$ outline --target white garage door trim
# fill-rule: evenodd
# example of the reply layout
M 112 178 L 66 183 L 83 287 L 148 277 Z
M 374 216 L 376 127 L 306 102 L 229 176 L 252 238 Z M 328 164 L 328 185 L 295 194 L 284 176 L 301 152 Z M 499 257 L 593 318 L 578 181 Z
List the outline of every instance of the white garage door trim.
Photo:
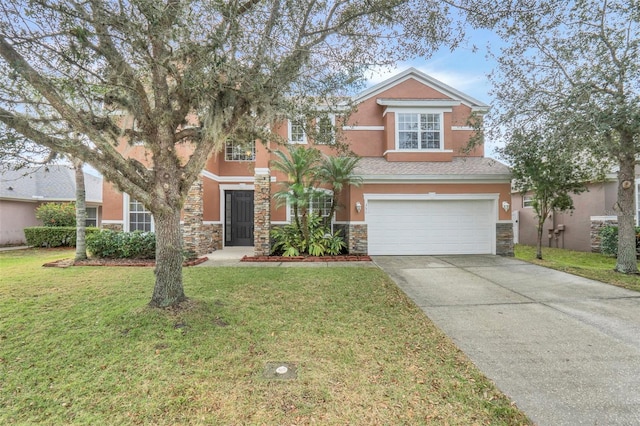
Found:
M 364 194 L 365 206 L 365 220 L 368 226 L 369 241 L 368 246 L 369 254 L 375 255 L 394 254 L 404 255 L 409 254 L 425 255 L 446 254 L 467 254 L 496 253 L 496 225 L 499 194 L 440 194 L 430 193 L 428 194 Z M 376 219 L 386 221 L 387 218 L 373 215 L 384 212 L 370 210 L 375 207 L 384 210 L 383 203 L 376 203 L 376 200 L 387 201 L 396 201 L 406 209 L 411 207 L 406 201 L 427 201 L 444 202 L 440 204 L 424 204 L 423 208 L 428 206 L 441 211 L 440 216 L 445 222 L 441 222 L 442 227 L 426 227 L 421 229 L 418 223 L 411 224 L 411 219 L 415 218 L 419 220 L 418 216 L 403 217 L 399 215 L 395 220 L 399 223 L 406 223 L 410 227 L 390 227 L 386 230 L 379 227 L 383 222 L 375 223 Z M 459 228 L 446 231 L 446 220 L 450 210 L 453 216 L 457 208 L 459 212 L 469 212 L 461 208 L 465 201 L 482 201 L 486 203 L 469 203 L 472 210 L 482 214 L 474 218 L 480 221 L 481 231 Z M 393 231 L 393 239 L 398 238 L 401 243 L 389 244 L 389 235 L 384 231 Z M 421 238 L 421 236 L 430 235 L 432 244 L 428 243 L 429 239 Z M 435 240 L 442 241 L 449 244 L 433 243 Z M 452 209 L 444 212 L 442 207 Z M 452 203 L 447 203 L 447 201 L 459 201 Z M 461 218 L 459 223 L 463 223 Z M 391 215 L 393 220 L 393 211 Z

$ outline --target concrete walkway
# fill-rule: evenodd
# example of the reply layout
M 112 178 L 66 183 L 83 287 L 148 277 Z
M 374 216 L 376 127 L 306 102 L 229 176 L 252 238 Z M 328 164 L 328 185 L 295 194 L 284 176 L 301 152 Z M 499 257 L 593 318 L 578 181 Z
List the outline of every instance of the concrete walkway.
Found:
M 360 261 L 342 262 L 338 261 L 330 262 L 241 262 L 240 260 L 245 256 L 253 256 L 254 252 L 254 247 L 226 247 L 222 250 L 220 250 L 204 255 L 208 260 L 196 266 L 203 267 L 230 266 L 247 267 L 314 267 L 318 268 L 327 267 L 376 267 L 375 263 L 368 261 Z
M 416 256 L 394 257 L 378 256 L 373 259 L 425 313 L 442 330 L 469 356 L 474 363 L 538 425 L 640 425 L 640 293 L 627 290 L 519 261 L 515 259 L 492 256 Z

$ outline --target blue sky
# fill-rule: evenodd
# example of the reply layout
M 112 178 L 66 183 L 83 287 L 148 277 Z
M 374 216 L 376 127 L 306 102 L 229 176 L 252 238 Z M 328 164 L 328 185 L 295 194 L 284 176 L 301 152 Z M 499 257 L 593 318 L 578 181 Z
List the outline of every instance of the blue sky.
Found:
M 454 52 L 447 48 L 442 48 L 434 53 L 430 58 L 417 58 L 413 60 L 400 63 L 393 70 L 375 70 L 369 82 L 370 86 L 378 83 L 409 67 L 413 67 L 487 104 L 492 105 L 492 99 L 489 93 L 491 89 L 487 76 L 495 66 L 495 62 L 487 58 L 489 44 L 493 50 L 497 50 L 500 44 L 499 38 L 489 30 L 469 30 L 468 39 L 473 40 L 473 44 L 469 42 L 463 42 Z M 476 50 L 472 49 L 475 43 Z

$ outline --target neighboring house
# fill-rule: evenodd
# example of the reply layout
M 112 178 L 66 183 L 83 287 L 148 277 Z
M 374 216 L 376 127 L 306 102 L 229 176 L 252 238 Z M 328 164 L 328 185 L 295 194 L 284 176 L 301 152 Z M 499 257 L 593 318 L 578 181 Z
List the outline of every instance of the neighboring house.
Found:
M 363 179 L 363 186 L 347 188 L 339 202 L 342 206 L 333 221 L 334 229 L 342 229 L 351 253 L 420 255 L 478 253 L 511 255 L 513 251 L 513 230 L 510 207 L 510 171 L 505 165 L 484 156 L 483 146 L 463 153 L 474 131 L 467 123 L 471 114 L 487 112 L 489 106 L 414 69 L 409 69 L 361 93 L 354 98 L 357 109 L 340 128 L 353 153 L 361 157 L 357 172 Z M 286 177 L 269 169 L 274 150 L 283 148 L 274 143 L 267 145 L 250 141 L 229 142 L 223 151 L 210 158 L 198 181 L 192 187 L 183 212 L 183 231 L 186 248 L 202 253 L 238 245 L 255 246 L 255 254 L 269 254 L 269 228 L 291 222 L 289 207 L 276 208 L 271 196 Z M 153 230 L 153 219 L 143 206 L 105 182 L 103 226 L 125 230 Z M 274 126 L 273 130 L 291 143 L 312 145 L 329 154 L 334 150 L 329 143 L 318 144 L 308 138 L 299 121 L 294 120 Z M 142 158 L 144 148 L 121 144 L 131 156 Z M 329 207 L 315 202 L 311 209 L 321 214 Z
M 52 202 L 71 202 L 76 200 L 75 172 L 71 167 L 60 165 L 51 165 L 36 167 L 28 167 L 15 171 L 0 172 L 0 245 L 9 245 L 22 244 L 26 242 L 23 229 L 27 227 L 43 225 L 35 216 L 35 209 L 43 203 Z M 99 226 L 100 222 L 102 199 L 102 178 L 85 173 L 85 182 L 88 226 Z
M 615 174 L 607 175 L 605 182 L 591 183 L 587 185 L 588 191 L 572 196 L 574 204 L 574 210 L 563 213 L 554 213 L 544 222 L 543 246 L 554 247 L 586 252 L 593 251 L 599 251 L 599 229 L 609 224 L 617 224 L 617 214 L 614 208 L 617 198 L 617 190 L 618 182 Z M 537 221 L 531 202 L 531 194 L 512 193 L 514 232 L 514 239 L 516 243 L 532 245 L 537 244 Z M 640 224 L 640 203 L 638 202 L 640 193 L 640 166 L 637 166 L 635 183 L 636 209 L 636 224 Z

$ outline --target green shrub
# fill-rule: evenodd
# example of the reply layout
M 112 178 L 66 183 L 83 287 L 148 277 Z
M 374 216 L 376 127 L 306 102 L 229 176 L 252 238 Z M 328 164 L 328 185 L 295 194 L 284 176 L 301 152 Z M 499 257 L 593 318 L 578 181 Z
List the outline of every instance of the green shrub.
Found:
M 38 220 L 42 221 L 44 227 L 76 227 L 76 218 L 75 203 L 68 203 L 45 203 L 36 208 L 35 216 Z
M 618 243 L 618 226 L 607 226 L 601 229 L 600 234 L 601 239 L 600 246 L 601 253 L 607 255 L 617 257 Z M 636 235 L 636 251 L 640 254 L 640 227 L 635 227 Z
M 300 229 L 293 223 L 271 230 L 271 236 L 274 242 L 272 250 L 272 254 L 279 254 L 285 256 L 298 256 L 304 254 L 308 254 L 313 256 L 334 255 L 338 255 L 342 253 L 346 246 L 338 231 L 332 234 L 329 227 L 323 225 L 321 216 L 312 215 L 308 217 L 309 238 L 307 242 L 304 237 Z
M 67 226 L 67 227 L 58 226 L 56 227 L 29 227 L 24 229 L 25 237 L 28 245 L 36 247 L 75 247 L 76 243 L 76 227 Z M 98 233 L 99 229 L 94 227 L 88 227 L 86 230 L 86 238 L 88 239 L 90 235 Z
M 137 231 L 131 232 L 123 232 L 108 230 L 103 230 L 87 237 L 87 250 L 92 256 L 100 258 L 122 258 L 151 259 L 155 259 L 156 242 L 154 233 Z

